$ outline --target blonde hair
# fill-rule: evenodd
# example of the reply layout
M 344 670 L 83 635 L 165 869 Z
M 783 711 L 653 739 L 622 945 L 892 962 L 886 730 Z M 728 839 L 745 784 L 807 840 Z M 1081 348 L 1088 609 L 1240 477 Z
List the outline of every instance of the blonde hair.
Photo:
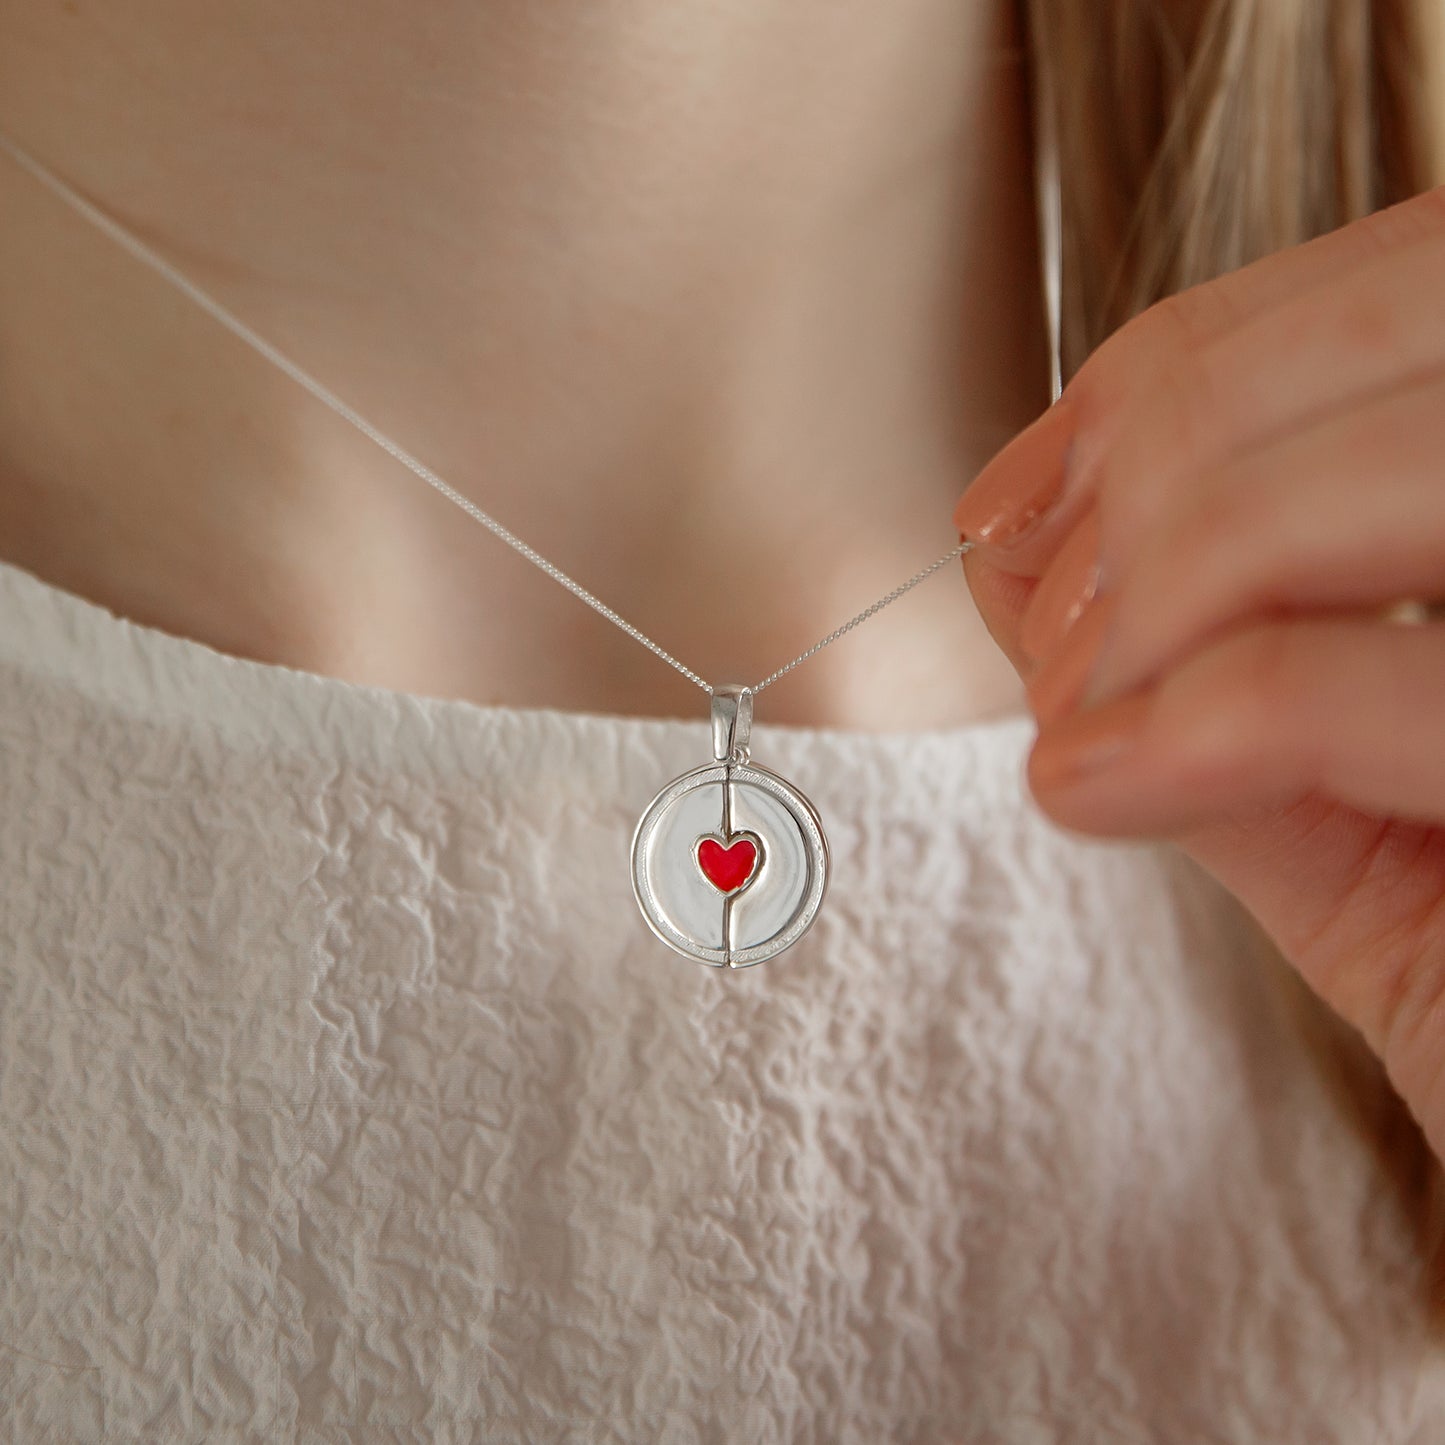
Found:
M 1060 305 L 1063 375 L 1067 378 L 1111 331 L 1162 297 L 1329 230 L 1435 184 L 1445 165 L 1445 15 L 1443 0 L 1025 0 L 1036 131 L 1051 130 L 1058 160 L 1062 279 Z M 1445 1173 L 1363 1043 L 1320 1005 L 1271 947 L 1283 986 L 1296 989 L 1298 1027 L 1347 1114 L 1375 1146 L 1418 1230 L 1435 1320 L 1445 1324 Z
M 1161 297 L 1328 230 L 1428 187 L 1439 173 L 1442 92 L 1429 82 L 1440 66 L 1425 59 L 1445 28 L 1444 0 L 1027 0 L 1036 96 L 1049 96 L 1056 123 L 1063 230 L 1063 330 L 1066 375 L 1113 329 Z

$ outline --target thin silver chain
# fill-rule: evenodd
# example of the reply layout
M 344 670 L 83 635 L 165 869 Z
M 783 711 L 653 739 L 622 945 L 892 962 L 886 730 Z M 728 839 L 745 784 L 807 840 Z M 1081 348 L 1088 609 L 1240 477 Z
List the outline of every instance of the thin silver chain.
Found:
M 210 316 L 422 480 L 570 592 L 709 695 L 715 690 L 708 682 L 451 485 L 361 415 L 145 243 L 1 132 L 0 147 L 21 167 L 135 258 L 162 276 Z M 913 589 L 938 570 L 971 549 L 974 544 L 965 540 L 750 689 L 755 695 Z

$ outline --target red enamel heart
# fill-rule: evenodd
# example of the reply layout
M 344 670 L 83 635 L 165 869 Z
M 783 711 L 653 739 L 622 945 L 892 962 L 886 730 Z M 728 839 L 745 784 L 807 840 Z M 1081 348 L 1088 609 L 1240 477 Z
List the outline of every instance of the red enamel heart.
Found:
M 739 836 L 726 847 L 718 837 L 704 836 L 697 841 L 696 856 L 699 867 L 709 882 L 722 893 L 730 894 L 739 890 L 749 882 L 755 873 L 759 858 L 759 849 L 755 840 L 747 836 Z

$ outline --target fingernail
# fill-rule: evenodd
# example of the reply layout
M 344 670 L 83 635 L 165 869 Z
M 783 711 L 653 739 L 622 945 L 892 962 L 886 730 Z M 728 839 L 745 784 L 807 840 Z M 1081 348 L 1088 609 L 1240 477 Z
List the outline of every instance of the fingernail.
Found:
M 1099 583 L 1099 531 L 1096 511 L 1091 509 L 1071 533 L 1041 581 L 1020 621 L 1019 646 L 1033 659 L 1045 659 L 1056 650 L 1088 604 L 1096 595 Z
M 1078 705 L 1096 654 L 1107 630 L 1115 599 L 1103 596 L 1087 604 L 1068 634 L 1066 643 L 1053 652 L 1029 681 L 1026 690 L 1030 708 L 1042 726 L 1062 717 Z
M 1067 788 L 1100 779 L 1130 764 L 1135 754 L 1147 719 L 1151 697 L 1138 694 L 1099 710 L 1079 713 L 1041 733 L 1029 761 L 1030 784 L 1039 789 Z
M 954 511 L 954 523 L 963 536 L 986 546 L 1006 548 L 1017 545 L 1037 528 L 1062 490 L 1073 429 L 1071 407 L 1061 399 L 998 453 L 968 487 Z

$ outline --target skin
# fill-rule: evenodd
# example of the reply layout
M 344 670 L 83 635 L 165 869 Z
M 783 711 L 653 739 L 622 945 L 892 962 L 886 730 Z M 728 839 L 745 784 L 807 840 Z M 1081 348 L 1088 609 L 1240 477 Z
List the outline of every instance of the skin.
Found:
M 338 394 L 708 678 L 756 680 L 948 549 L 958 486 L 1044 405 L 1047 365 L 1037 276 L 1022 76 L 1009 5 L 916 0 L 838 10 L 833 2 L 689 8 L 686 19 L 658 0 L 441 0 L 418 9 L 380 0 L 267 0 L 219 9 L 171 0 L 0 2 L 0 127 L 128 224 Z M 492 703 L 698 717 L 704 701 L 690 685 L 456 511 L 0 158 L 0 557 L 132 618 L 246 657 L 389 687 Z M 764 720 L 893 730 L 959 724 L 1023 706 L 1021 688 L 950 571 L 780 683 L 759 711 Z
M 1038 804 L 1061 825 L 1093 836 L 1170 838 L 1241 898 L 1316 992 L 1366 1038 L 1441 1158 L 1445 1154 L 1445 621 L 1435 614 L 1408 626 L 1387 614 L 1401 598 L 1445 599 L 1445 187 L 1160 304 L 1115 335 L 1083 367 L 1058 404 L 1002 451 L 965 492 L 954 521 L 982 544 L 964 562 L 975 600 L 1026 684 L 1040 727 L 1027 772 Z
M 216 14 L 171 0 L 105 6 L 0 3 L 0 125 L 132 224 L 343 395 L 706 672 L 722 677 L 785 658 L 941 550 L 957 485 L 1042 405 L 1043 361 L 1022 104 L 1007 9 L 927 0 L 865 7 L 721 7 L 698 32 L 641 3 L 432 5 L 425 21 L 378 0 L 272 0 Z M 1104 346 L 1045 418 L 1009 444 L 969 489 L 955 521 L 985 542 L 964 568 L 986 626 L 939 580 L 812 663 L 767 699 L 771 720 L 888 727 L 964 722 L 1011 706 L 1023 681 L 1042 725 L 1028 777 L 1044 811 L 1082 833 L 1172 837 L 1243 899 L 1319 993 L 1365 1034 L 1440 1153 L 1445 1134 L 1445 786 L 1437 721 L 1445 712 L 1443 626 L 1391 627 L 1377 613 L 1401 594 L 1445 592 L 1445 521 L 1438 458 L 1445 453 L 1445 204 L 1437 194 L 1162 305 Z M 0 556 L 135 619 L 243 655 L 361 681 L 482 701 L 669 714 L 697 709 L 687 686 L 396 468 L 13 170 L 0 171 Z M 1038 511 L 1038 528 L 1010 550 L 999 543 L 1010 517 Z M 1096 660 L 1099 704 L 1076 706 Z

